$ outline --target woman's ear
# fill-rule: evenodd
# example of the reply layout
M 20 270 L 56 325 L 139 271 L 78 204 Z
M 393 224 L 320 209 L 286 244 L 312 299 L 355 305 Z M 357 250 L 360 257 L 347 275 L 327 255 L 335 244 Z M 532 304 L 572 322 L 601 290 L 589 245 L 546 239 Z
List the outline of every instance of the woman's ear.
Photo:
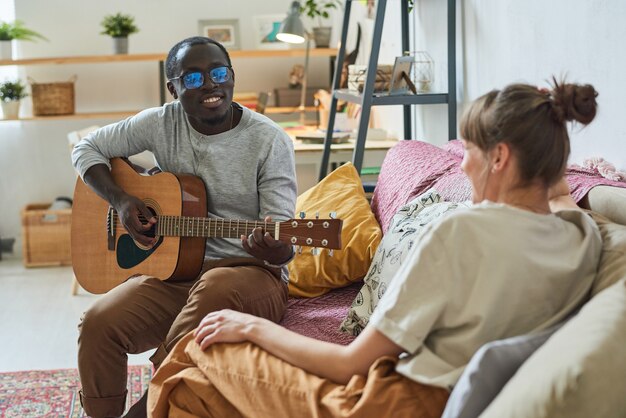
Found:
M 177 99 L 178 97 L 177 91 L 176 90 L 172 82 L 170 81 L 168 81 L 166 85 L 168 90 L 174 99 Z
M 511 153 L 510 146 L 506 143 L 500 141 L 491 151 L 491 171 L 494 172 L 500 171 L 506 167 L 510 163 Z

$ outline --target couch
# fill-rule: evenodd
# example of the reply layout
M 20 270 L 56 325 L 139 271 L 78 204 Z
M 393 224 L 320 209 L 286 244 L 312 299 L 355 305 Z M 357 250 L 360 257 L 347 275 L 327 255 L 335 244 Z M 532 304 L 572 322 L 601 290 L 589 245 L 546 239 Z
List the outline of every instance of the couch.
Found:
M 444 417 L 626 417 L 626 275 L 626 182 L 611 181 L 590 170 L 571 165 L 566 174 L 572 196 L 581 207 L 592 210 L 602 233 L 604 244 L 597 281 L 591 292 L 590 299 L 571 320 L 540 335 L 524 336 L 490 343 L 477 352 L 450 397 Z M 281 324 L 296 332 L 326 341 L 348 344 L 354 337 L 338 329 L 358 294 L 376 249 L 387 231 L 394 215 L 405 203 L 431 189 L 437 190 L 446 201 L 461 202 L 470 199 L 470 184 L 460 168 L 462 149 L 457 140 L 440 147 L 420 141 L 401 141 L 387 153 L 370 206 L 363 193 L 356 171 L 343 170 L 329 181 L 325 180 L 298 198 L 297 210 L 326 212 L 332 210 L 344 219 L 343 250 L 331 257 L 327 253 L 317 257 L 304 252 L 290 266 L 292 280 L 287 311 Z

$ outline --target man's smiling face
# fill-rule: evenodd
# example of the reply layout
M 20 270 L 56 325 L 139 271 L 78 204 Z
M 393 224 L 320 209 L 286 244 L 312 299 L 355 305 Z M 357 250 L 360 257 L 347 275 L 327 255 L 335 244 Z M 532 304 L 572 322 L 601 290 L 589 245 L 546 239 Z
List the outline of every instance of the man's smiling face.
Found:
M 228 59 L 222 50 L 214 44 L 209 43 L 184 47 L 177 52 L 178 64 L 174 75 L 179 78 L 168 82 L 168 88 L 174 97 L 178 99 L 188 116 L 193 127 L 201 133 L 212 133 L 218 126 L 226 123 L 231 114 L 231 105 L 233 97 L 234 83 L 234 75 L 231 68 L 227 69 L 229 78 L 226 82 L 219 84 L 214 83 L 208 75 L 209 71 L 218 67 L 229 67 Z M 181 76 L 197 71 L 202 73 L 204 77 L 204 84 L 198 88 L 192 89 L 186 88 Z M 224 130 L 230 129 L 227 125 Z

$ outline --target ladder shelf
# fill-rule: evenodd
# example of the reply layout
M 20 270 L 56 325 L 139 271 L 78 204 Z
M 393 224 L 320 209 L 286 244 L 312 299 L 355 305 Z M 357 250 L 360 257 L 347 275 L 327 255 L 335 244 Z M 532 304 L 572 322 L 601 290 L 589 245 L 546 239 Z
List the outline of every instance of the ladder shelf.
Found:
M 359 104 L 361 109 L 356 141 L 353 153 L 352 161 L 357 171 L 361 172 L 368 126 L 372 106 L 391 105 L 402 105 L 404 118 L 404 138 L 411 138 L 411 119 L 410 108 L 414 105 L 447 104 L 448 109 L 448 125 L 449 139 L 455 139 L 456 133 L 456 0 L 447 0 L 447 47 L 448 69 L 448 92 L 443 92 L 423 94 L 392 95 L 388 93 L 374 93 L 375 78 L 379 54 L 387 0 L 377 0 L 376 13 L 373 32 L 371 53 L 369 58 L 363 92 L 359 93 L 352 90 L 339 89 L 339 85 L 346 52 L 346 44 L 352 4 L 353 0 L 346 0 L 344 10 L 340 48 L 337 57 L 333 82 L 333 88 L 329 115 L 320 168 L 319 180 L 323 179 L 327 174 L 338 100 Z M 401 0 L 401 23 L 402 51 L 408 51 L 410 46 L 409 37 L 408 0 Z

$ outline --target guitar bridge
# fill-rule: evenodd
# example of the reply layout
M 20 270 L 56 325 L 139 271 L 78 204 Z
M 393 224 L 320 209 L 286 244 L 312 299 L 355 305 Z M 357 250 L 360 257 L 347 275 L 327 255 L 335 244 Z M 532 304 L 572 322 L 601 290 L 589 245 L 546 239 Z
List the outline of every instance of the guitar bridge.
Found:
M 115 244 L 116 232 L 115 234 L 116 229 L 114 224 L 115 214 L 115 210 L 110 206 L 107 213 L 107 246 L 109 251 L 115 251 Z

